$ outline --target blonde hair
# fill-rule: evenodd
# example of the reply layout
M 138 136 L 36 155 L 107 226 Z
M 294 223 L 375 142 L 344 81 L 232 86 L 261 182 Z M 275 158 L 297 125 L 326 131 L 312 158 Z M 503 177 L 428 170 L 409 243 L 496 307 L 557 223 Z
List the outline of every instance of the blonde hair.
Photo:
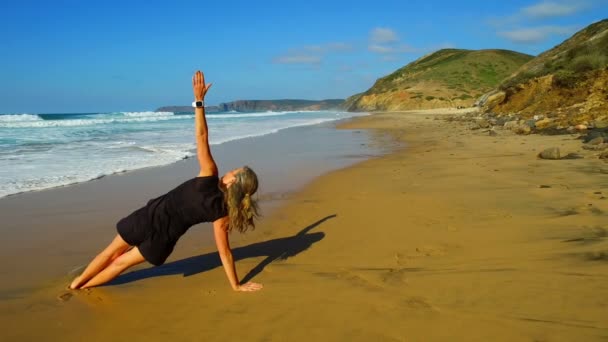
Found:
M 242 171 L 236 174 L 236 180 L 225 192 L 225 200 L 228 211 L 229 221 L 229 225 L 228 230 L 236 229 L 242 233 L 246 231 L 250 228 L 255 230 L 255 224 L 254 220 L 259 216 L 259 212 L 257 200 L 251 197 L 258 190 L 258 178 L 254 171 L 247 166 L 244 166 Z

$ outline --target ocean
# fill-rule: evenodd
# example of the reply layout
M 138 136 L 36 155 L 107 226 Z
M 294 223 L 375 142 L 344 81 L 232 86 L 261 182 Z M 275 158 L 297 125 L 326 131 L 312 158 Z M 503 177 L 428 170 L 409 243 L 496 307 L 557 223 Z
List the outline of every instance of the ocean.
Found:
M 0 114 L 0 197 L 24 192 L 40 190 L 84 182 L 112 174 L 145 168 L 166 165 L 195 156 L 194 125 L 194 115 L 190 113 L 152 112 L 115 112 L 111 113 L 47 114 Z M 207 114 L 211 146 L 235 140 L 271 134 L 287 128 L 319 124 L 365 114 L 337 111 L 286 111 L 282 112 L 242 113 L 231 112 Z

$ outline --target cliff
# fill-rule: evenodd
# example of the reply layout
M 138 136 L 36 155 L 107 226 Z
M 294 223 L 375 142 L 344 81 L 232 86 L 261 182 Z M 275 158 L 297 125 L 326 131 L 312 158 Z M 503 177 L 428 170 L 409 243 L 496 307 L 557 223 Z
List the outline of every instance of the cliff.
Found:
M 225 103 L 220 103 L 219 105 L 206 107 L 206 112 L 227 112 L 231 111 L 244 112 L 286 111 L 301 111 L 324 110 L 329 110 L 340 109 L 344 101 L 341 99 L 330 99 L 317 101 L 313 100 L 285 99 L 279 100 L 241 100 Z M 194 112 L 191 106 L 165 106 L 157 109 L 156 111 L 187 112 Z
M 157 112 L 164 112 L 183 113 L 193 113 L 195 109 L 191 106 L 162 106 L 164 107 L 160 107 L 155 110 Z M 206 112 L 210 113 L 211 112 L 219 112 L 219 110 L 218 106 L 206 106 L 205 108 Z
M 219 111 L 255 112 L 274 111 L 313 110 L 325 110 L 338 109 L 345 100 L 337 99 L 323 100 L 319 101 L 309 100 L 298 100 L 287 99 L 283 100 L 242 100 L 218 104 Z

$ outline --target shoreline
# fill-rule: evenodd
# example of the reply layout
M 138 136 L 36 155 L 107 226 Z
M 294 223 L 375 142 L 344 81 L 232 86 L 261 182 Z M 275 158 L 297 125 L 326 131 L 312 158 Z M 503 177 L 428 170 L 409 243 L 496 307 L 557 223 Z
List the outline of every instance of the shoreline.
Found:
M 11 311 L 9 336 L 24 337 L 16 331 L 38 321 L 39 332 L 27 331 L 30 338 L 77 340 L 85 334 L 92 340 L 106 340 L 109 336 L 158 338 L 159 334 L 187 340 L 210 338 L 217 340 L 351 340 L 356 341 L 409 340 L 442 341 L 455 339 L 486 341 L 541 340 L 604 340 L 608 334 L 608 321 L 604 318 L 608 295 L 607 247 L 605 218 L 608 206 L 601 193 L 608 193 L 604 172 L 608 167 L 596 159 L 547 161 L 535 158 L 538 151 L 553 145 L 575 153 L 581 144 L 568 136 L 521 136 L 506 134 L 493 137 L 441 119 L 441 114 L 410 112 L 377 114 L 354 119 L 340 127 L 367 130 L 378 145 L 407 143 L 407 147 L 347 167 L 324 173 L 293 194 L 260 223 L 259 229 L 247 235 L 230 236 L 240 277 L 266 285 L 259 294 L 241 294 L 230 291 L 213 247 L 202 248 L 200 255 L 177 258 L 160 268 L 138 269 L 124 276 L 119 284 L 77 293 L 70 301 L 53 305 L 31 304 L 27 312 Z M 158 319 L 144 319 L 152 314 Z
M 50 190 L 67 187 L 75 186 L 98 180 L 107 177 L 120 175 L 157 168 L 161 168 L 170 166 L 174 164 L 186 161 L 190 159 L 196 158 L 196 148 L 194 148 L 184 151 L 186 155 L 179 159 L 175 159 L 165 164 L 141 166 L 131 169 L 121 169 L 117 171 L 109 171 L 105 173 L 94 175 L 89 175 L 89 178 L 79 180 L 64 184 L 46 185 L 42 188 L 32 189 L 6 194 L 0 195 L 0 201 L 5 198 L 31 193 Z M 221 140 L 211 144 L 212 149 L 221 148 L 221 145 L 228 144 L 239 144 L 246 140 L 262 138 L 266 136 L 276 134 L 282 131 L 287 130 L 311 126 L 328 125 L 335 125 L 342 121 L 366 114 L 356 113 L 351 117 L 336 119 L 323 119 L 319 122 L 313 123 L 310 122 L 295 124 L 291 126 L 282 128 L 277 128 L 268 132 L 261 134 L 238 136 L 232 137 L 227 140 Z M 267 114 L 271 113 L 275 115 L 279 115 L 283 113 L 292 113 L 290 112 L 264 112 L 262 113 L 249 113 L 250 115 L 263 114 Z M 19 114 L 22 115 L 56 115 L 54 114 Z M 59 115 L 81 115 L 86 113 L 78 113 L 76 114 L 56 114 Z M 318 113 L 321 111 L 309 111 L 312 113 Z M 230 117 L 230 114 L 226 115 L 222 115 L 222 117 Z M 108 113 L 92 113 L 102 115 Z M 210 114 L 213 118 L 215 114 Z M 180 115 L 171 112 L 171 114 Z M 297 111 L 300 113 L 305 111 Z

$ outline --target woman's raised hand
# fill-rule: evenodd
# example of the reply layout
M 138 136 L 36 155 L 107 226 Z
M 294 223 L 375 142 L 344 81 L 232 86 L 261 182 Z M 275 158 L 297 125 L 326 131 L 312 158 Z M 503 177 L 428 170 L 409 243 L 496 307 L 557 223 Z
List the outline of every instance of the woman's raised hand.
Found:
M 263 285 L 258 283 L 250 282 L 238 286 L 237 291 L 246 292 L 252 292 L 260 290 L 263 288 Z
M 205 84 L 204 74 L 199 70 L 200 71 L 196 71 L 194 75 L 192 80 L 194 96 L 196 101 L 203 101 L 206 94 L 212 84 L 211 83 L 207 84 Z

